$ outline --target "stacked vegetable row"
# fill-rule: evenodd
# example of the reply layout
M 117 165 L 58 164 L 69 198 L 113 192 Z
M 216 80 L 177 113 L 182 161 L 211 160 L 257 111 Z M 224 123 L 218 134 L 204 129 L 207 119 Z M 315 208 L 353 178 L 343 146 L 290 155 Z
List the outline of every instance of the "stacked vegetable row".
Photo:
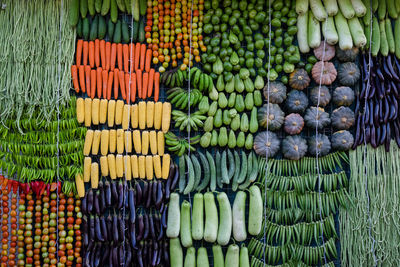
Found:
M 334 216 L 340 206 L 347 207 L 348 197 L 347 191 L 348 179 L 342 168 L 342 161 L 348 161 L 347 155 L 342 152 L 337 152 L 318 159 L 318 164 L 314 158 L 304 158 L 298 161 L 284 160 L 262 160 L 260 166 L 261 170 L 260 183 L 267 185 L 262 190 L 266 197 L 265 202 L 267 210 L 262 232 L 257 238 L 253 238 L 248 245 L 249 252 L 252 256 L 252 263 L 256 266 L 261 265 L 265 257 L 266 264 L 275 265 L 280 262 L 284 264 L 304 264 L 311 266 L 327 264 L 337 258 L 336 243 L 338 236 L 335 226 Z M 265 236 L 265 241 L 259 240 Z M 319 168 L 321 173 L 316 172 Z
M 168 207 L 168 219 L 166 235 L 170 238 L 170 248 L 171 266 L 183 266 L 183 262 L 188 265 L 191 262 L 196 262 L 195 251 L 193 247 L 194 241 L 202 240 L 212 243 L 219 243 L 213 247 L 214 266 L 224 266 L 224 260 L 221 246 L 228 245 L 232 235 L 237 242 L 241 242 L 247 240 L 247 232 L 251 235 L 258 235 L 261 231 L 263 215 L 263 208 L 261 192 L 257 186 L 254 185 L 249 188 L 250 197 L 247 226 L 246 223 L 246 201 L 247 195 L 245 191 L 237 191 L 232 208 L 226 193 L 222 192 L 217 193 L 217 198 L 219 206 L 219 217 L 215 200 L 214 193 L 208 192 L 203 195 L 202 193 L 195 193 L 193 200 L 193 208 L 191 216 L 191 204 L 186 199 L 180 205 L 180 198 L 178 193 L 172 193 Z M 240 262 L 240 266 L 249 266 L 249 261 L 247 250 L 243 246 L 240 253 L 238 245 L 229 245 L 225 260 L 225 265 L 230 263 L 238 267 Z M 207 252 L 206 248 L 202 247 L 198 249 L 197 258 L 197 263 L 205 266 L 209 266 Z M 188 249 L 184 260 L 183 256 L 182 246 Z
M 9 178 L 16 177 L 22 182 L 29 182 L 35 180 L 44 181 L 48 184 L 55 182 L 58 179 L 64 182 L 63 190 L 67 194 L 75 190 L 73 179 L 77 173 L 82 173 L 83 154 L 81 153 L 84 144 L 83 139 L 86 133 L 86 129 L 79 126 L 76 117 L 75 98 L 71 98 L 69 106 L 60 106 L 60 117 L 63 120 L 58 121 L 56 114 L 53 114 L 52 121 L 48 122 L 37 119 L 39 111 L 25 115 L 19 122 L 12 120 L 7 120 L 4 125 L 0 127 L 0 163 L 3 175 L 5 175 Z

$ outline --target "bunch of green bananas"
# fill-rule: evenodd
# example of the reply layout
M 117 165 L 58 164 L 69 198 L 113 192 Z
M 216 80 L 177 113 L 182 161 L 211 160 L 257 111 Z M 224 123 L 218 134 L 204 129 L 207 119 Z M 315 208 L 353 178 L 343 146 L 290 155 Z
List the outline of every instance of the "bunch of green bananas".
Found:
M 199 127 L 203 127 L 204 123 L 204 120 L 208 117 L 204 116 L 200 111 L 193 112 L 195 113 L 188 114 L 178 110 L 173 110 L 172 113 L 172 118 L 175 122 L 175 126 L 178 127 L 182 131 L 186 129 L 189 133 L 193 128 L 193 130 L 198 131 Z
M 170 102 L 172 104 L 176 107 L 181 110 L 185 110 L 189 105 L 189 103 L 191 107 L 196 106 L 201 100 L 203 96 L 201 92 L 197 89 L 194 89 L 190 91 L 190 93 L 185 89 L 179 87 L 175 87 L 173 88 L 168 90 L 167 93 L 168 94 L 167 98 Z
M 161 83 L 165 85 L 170 88 L 177 87 L 184 87 L 190 79 L 190 85 L 202 92 L 209 92 L 213 87 L 213 82 L 212 78 L 208 74 L 204 73 L 197 67 L 190 68 L 190 72 L 187 70 L 182 71 L 181 69 L 173 69 L 166 72 L 162 74 L 161 79 Z
M 197 149 L 193 146 L 200 142 L 200 135 L 196 135 L 195 137 L 191 138 L 184 138 L 176 136 L 173 132 L 169 132 L 164 135 L 165 139 L 165 144 L 167 145 L 167 149 L 171 152 L 175 153 L 179 156 L 181 156 L 185 154 L 187 150 L 194 151 Z

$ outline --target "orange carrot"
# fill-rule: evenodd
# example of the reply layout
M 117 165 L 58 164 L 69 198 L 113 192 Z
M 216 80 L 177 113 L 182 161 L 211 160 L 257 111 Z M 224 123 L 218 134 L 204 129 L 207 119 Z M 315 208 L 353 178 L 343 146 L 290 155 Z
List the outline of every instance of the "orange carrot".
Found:
M 146 45 L 145 44 L 141 44 L 140 53 L 140 69 L 143 71 L 144 70 L 145 62 L 146 49 Z
M 80 39 L 77 41 L 76 56 L 76 65 L 78 68 L 81 64 L 81 61 L 83 45 L 83 41 L 84 40 Z
M 129 46 L 128 44 L 124 44 L 123 47 L 123 56 L 124 66 L 124 70 L 125 72 L 129 72 Z
M 157 102 L 159 98 L 159 87 L 160 73 L 158 72 L 156 72 L 154 78 L 154 101 Z
M 152 67 L 152 69 L 150 69 L 149 76 L 148 88 L 147 92 L 149 93 L 147 93 L 148 95 L 146 96 L 151 97 L 153 92 L 153 87 L 154 79 L 155 71 Z
M 96 79 L 97 74 L 95 69 L 91 69 L 91 97 L 92 99 L 95 98 L 96 94 L 96 85 L 97 77 Z
M 126 100 L 125 82 L 124 79 L 124 73 L 123 71 L 119 71 L 118 75 L 119 77 L 119 86 L 121 90 L 121 94 L 123 99 Z
M 108 77 L 108 72 L 107 70 L 103 70 L 102 73 L 102 87 L 103 93 L 102 91 L 103 98 L 107 98 L 107 93 Z
M 136 77 L 136 73 L 132 73 L 131 76 L 131 81 L 130 90 L 131 90 L 130 94 L 131 102 L 134 103 L 136 98 L 137 85 L 136 80 L 137 80 Z
M 120 42 L 118 45 L 117 43 L 117 57 L 118 69 L 121 71 L 123 71 L 123 46 Z
M 85 69 L 84 65 L 80 65 L 79 68 L 79 81 L 81 90 L 84 94 L 86 92 L 85 81 Z
M 115 68 L 114 71 L 114 97 L 116 101 L 118 99 L 119 80 L 119 72 L 118 68 Z
M 148 86 L 149 76 L 147 72 L 144 72 L 143 75 L 143 79 L 142 83 L 143 81 L 142 92 L 142 98 L 145 99 L 146 99 L 147 95 L 147 88 Z
M 80 90 L 79 87 L 78 70 L 76 65 L 72 65 L 71 68 L 71 74 L 74 88 L 77 94 Z
M 95 64 L 95 52 L 94 43 L 95 42 L 91 41 L 89 43 L 89 64 L 91 68 L 94 68 Z
M 139 42 L 136 44 L 135 51 L 135 56 L 134 58 L 135 62 L 134 67 L 135 65 L 135 71 L 139 69 L 139 63 L 140 53 L 141 45 Z
M 91 96 L 91 69 L 89 65 L 86 65 L 85 68 L 85 73 L 87 93 L 90 98 Z
M 87 64 L 88 59 L 89 47 L 89 43 L 86 41 L 84 41 L 83 44 L 83 65 L 86 66 Z
M 116 59 L 117 53 L 117 45 L 116 43 L 112 43 L 111 48 L 111 55 L 110 66 L 110 70 L 112 70 L 112 72 L 115 68 Z
M 97 68 L 100 67 L 100 40 L 98 39 L 96 39 L 94 43 L 95 45 L 95 55 L 94 53 L 95 60 L 95 64 Z
M 105 63 L 105 68 L 107 71 L 110 70 L 111 58 L 111 44 L 110 42 L 106 42 L 105 53 L 106 58 Z
M 96 72 L 97 80 L 96 78 L 97 92 L 97 97 L 100 98 L 102 97 L 102 85 L 103 87 L 102 80 L 102 68 L 100 67 L 98 68 L 97 68 Z
M 135 52 L 135 45 L 134 43 L 130 43 L 129 46 L 129 52 L 130 58 L 129 56 L 130 66 L 130 72 L 134 72 L 134 68 Z
M 105 49 L 106 43 L 104 40 L 100 40 L 99 44 L 100 48 L 100 56 L 101 62 L 101 66 L 104 70 L 106 67 L 106 53 Z
M 112 71 L 110 71 L 108 75 L 107 93 L 107 99 L 110 100 L 111 98 L 111 94 L 113 82 L 114 72 Z
M 142 98 L 142 72 L 139 68 L 138 70 L 136 70 L 137 87 L 138 93 L 138 97 L 141 98 Z
M 131 77 L 129 73 L 125 73 L 125 88 L 126 98 L 127 104 L 130 104 L 130 87 Z
M 150 66 L 152 55 L 152 51 L 151 49 L 147 49 L 146 52 L 145 66 L 145 70 L 146 72 L 150 72 Z

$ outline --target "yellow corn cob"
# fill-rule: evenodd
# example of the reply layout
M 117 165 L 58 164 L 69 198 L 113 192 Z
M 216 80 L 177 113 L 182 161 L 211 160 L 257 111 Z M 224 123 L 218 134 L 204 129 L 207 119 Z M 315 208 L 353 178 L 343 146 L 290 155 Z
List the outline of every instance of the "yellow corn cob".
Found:
M 110 140 L 109 134 L 109 130 L 102 130 L 101 133 L 101 154 L 102 156 L 106 156 L 108 154 L 109 144 L 109 138 Z
M 75 180 L 77 192 L 79 197 L 82 198 L 85 196 L 85 190 L 84 183 L 81 173 L 77 173 L 75 176 Z
M 92 99 L 90 98 L 85 98 L 85 125 L 86 127 L 90 127 L 91 126 L 92 114 L 91 116 L 92 108 Z
M 76 103 L 76 107 L 77 119 L 78 123 L 83 123 L 85 120 L 85 102 L 83 98 L 77 98 Z
M 116 139 L 117 133 L 115 129 L 111 129 L 110 131 L 109 129 L 109 138 L 110 136 L 109 143 L 109 152 L 111 153 L 115 153 L 116 149 L 116 145 L 117 137 Z
M 135 129 L 138 128 L 139 113 L 138 108 L 138 106 L 139 105 L 135 104 L 131 106 L 131 128 Z
M 112 127 L 114 126 L 115 116 L 116 103 L 115 100 L 109 100 L 108 103 L 107 113 L 108 115 L 107 117 L 108 127 Z
M 91 164 L 92 162 L 90 157 L 85 157 L 84 162 L 84 182 L 88 182 L 90 181 L 91 169 Z
M 97 187 L 98 189 L 99 177 L 99 168 L 98 163 L 92 163 L 91 166 L 91 187 L 96 189 Z
M 130 114 L 130 105 L 125 104 L 123 108 L 122 123 L 122 127 L 125 131 L 126 130 L 129 128 Z
M 124 173 L 123 156 L 119 154 L 116 157 L 116 174 L 118 178 L 122 178 L 124 174 Z
M 108 104 L 108 100 L 106 99 L 101 99 L 100 102 L 99 118 L 99 122 L 100 124 L 104 124 L 107 120 L 107 114 Z
M 90 129 L 86 132 L 84 147 L 83 150 L 83 154 L 86 156 L 88 156 L 90 153 L 93 141 L 94 133 L 94 131 Z
M 109 174 L 111 179 L 116 179 L 117 176 L 116 171 L 116 159 L 114 155 L 115 154 L 110 154 L 107 156 L 109 169 Z
M 163 179 L 167 179 L 169 175 L 170 163 L 171 162 L 170 155 L 168 154 L 164 154 L 163 158 L 162 167 L 162 177 Z
M 132 155 L 131 157 L 131 161 L 132 177 L 134 178 L 138 178 L 139 176 L 138 159 L 137 155 Z
M 143 129 L 142 130 L 146 128 L 146 103 L 145 101 L 141 101 L 140 103 L 139 101 L 138 107 L 139 123 L 138 121 L 139 127 L 139 129 Z
M 163 110 L 162 119 L 162 130 L 164 133 L 168 132 L 170 126 L 171 114 L 171 104 L 167 102 L 164 102 L 163 105 L 162 112 Z
M 125 131 L 124 134 L 124 139 L 125 149 L 126 153 L 132 153 L 132 132 L 130 131 Z
M 153 161 L 152 156 L 148 155 L 147 157 L 146 155 L 146 177 L 148 180 L 152 180 L 153 178 Z
M 124 106 L 124 102 L 121 100 L 117 100 L 116 104 L 115 113 L 115 124 L 117 125 L 121 125 L 122 121 L 123 111 Z
M 117 132 L 117 152 L 118 154 L 122 154 L 124 151 L 124 130 L 122 129 L 118 129 Z
M 154 112 L 154 127 L 157 131 L 158 130 L 161 128 L 162 117 L 163 103 L 161 102 L 157 102 L 155 103 Z
M 149 132 L 147 131 L 142 131 L 142 137 L 141 135 L 142 141 L 142 153 L 143 155 L 147 155 L 148 154 L 149 144 Z
M 145 156 L 139 156 L 138 159 L 139 178 L 141 179 L 145 179 L 146 177 L 146 167 Z
M 102 176 L 106 177 L 107 176 L 109 175 L 109 171 L 108 162 L 107 156 L 104 156 L 100 157 L 100 167 Z
M 147 101 L 146 116 L 147 124 L 147 128 L 153 128 L 154 122 L 154 102 L 150 101 L 148 103 Z
M 98 125 L 99 123 L 99 114 L 100 104 L 100 100 L 96 98 L 92 100 L 92 121 L 93 125 Z
M 142 145 L 141 140 L 141 135 L 139 130 L 134 130 L 132 133 L 133 142 L 135 151 L 137 154 L 141 154 L 142 148 L 141 149 Z
M 154 169 L 155 177 L 159 179 L 162 177 L 162 173 L 161 160 L 159 155 L 155 155 L 154 157 L 153 155 L 153 159 Z
M 155 155 L 156 153 L 157 155 L 157 133 L 154 131 L 150 131 L 149 134 L 149 138 L 150 148 L 151 154 Z
M 164 133 L 162 131 L 158 131 L 160 132 L 157 132 L 157 151 L 160 156 L 162 156 L 164 153 L 165 144 Z
M 101 132 L 100 130 L 95 130 L 92 144 L 92 153 L 93 155 L 97 155 L 98 153 L 99 148 L 100 144 L 100 140 Z
M 131 161 L 131 157 L 127 155 L 125 155 L 124 158 L 124 172 L 126 180 L 129 181 L 132 179 Z

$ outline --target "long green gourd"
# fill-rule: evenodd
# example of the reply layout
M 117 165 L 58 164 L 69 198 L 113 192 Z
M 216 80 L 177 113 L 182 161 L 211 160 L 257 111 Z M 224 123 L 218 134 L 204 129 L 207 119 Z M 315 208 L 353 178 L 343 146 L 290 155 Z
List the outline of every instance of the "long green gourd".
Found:
M 195 240 L 201 240 L 203 239 L 204 229 L 204 205 L 203 194 L 201 193 L 196 193 L 194 196 L 193 202 L 192 219 L 192 238 Z
M 197 252 L 197 267 L 207 267 L 211 266 L 209 264 L 208 256 L 206 248 L 202 247 L 200 247 Z
M 249 258 L 248 249 L 243 243 L 240 249 L 240 253 L 239 257 L 240 267 L 250 267 L 250 262 Z
M 239 267 L 239 246 L 235 244 L 231 244 L 228 248 L 225 258 L 225 267 Z
M 170 254 L 170 265 L 176 267 L 182 267 L 183 265 L 183 252 L 179 238 L 173 238 L 171 239 L 170 240 L 170 246 L 169 250 Z
M 222 248 L 220 245 L 213 245 L 212 249 L 213 255 L 213 267 L 224 267 L 224 258 Z
M 247 234 L 245 222 L 245 206 L 247 194 L 243 191 L 238 191 L 235 198 L 232 209 L 233 227 L 233 236 L 236 241 L 239 242 L 246 240 L 247 236 Z
M 219 206 L 219 223 L 217 240 L 218 244 L 224 246 L 228 244 L 231 237 L 232 227 L 232 212 L 230 203 L 227 194 L 224 192 L 220 192 L 217 196 L 217 198 Z
M 175 193 L 171 193 L 170 197 L 170 201 L 168 207 L 167 229 L 166 233 L 167 237 L 172 238 L 176 238 L 179 236 L 180 228 L 180 215 L 179 198 L 179 194 Z
M 256 185 L 252 185 L 249 189 L 250 194 L 249 201 L 249 205 L 248 226 L 248 231 L 250 235 L 256 236 L 261 232 L 263 215 L 263 202 L 262 200 L 260 188 Z
M 214 196 L 212 192 L 208 192 L 204 194 L 205 216 L 205 217 L 204 240 L 208 242 L 213 243 L 215 242 L 217 238 L 218 228 L 218 214 Z
M 191 204 L 186 200 L 185 199 L 182 203 L 181 207 L 180 218 L 180 236 L 183 247 L 187 247 L 185 248 L 191 247 L 193 243 L 192 239 L 191 228 L 191 216 L 190 212 L 191 208 Z
M 184 263 L 184 267 L 196 267 L 196 251 L 194 247 L 191 247 L 187 249 L 185 258 Z

